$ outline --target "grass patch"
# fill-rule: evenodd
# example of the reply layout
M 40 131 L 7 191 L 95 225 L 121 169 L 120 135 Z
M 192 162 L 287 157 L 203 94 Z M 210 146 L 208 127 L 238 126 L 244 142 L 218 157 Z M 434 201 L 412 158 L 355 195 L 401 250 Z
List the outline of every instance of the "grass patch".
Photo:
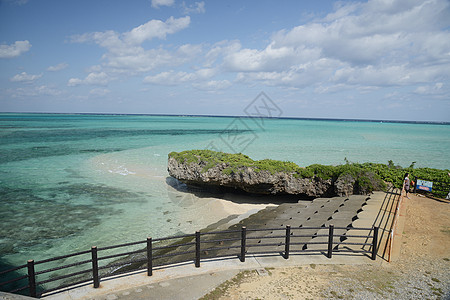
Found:
M 264 269 L 268 272 L 269 276 L 273 276 L 272 275 L 271 269 L 272 270 L 276 269 L 272 267 L 267 267 Z
M 343 299 L 344 297 L 343 296 L 338 294 L 337 292 L 333 291 L 331 291 L 330 294 L 334 297 L 339 299 Z
M 443 292 L 441 288 L 439 288 L 431 287 L 431 290 L 434 292 L 432 293 L 439 296 L 443 295 Z
M 445 234 L 450 235 L 450 227 L 447 226 L 439 231 L 443 232 Z

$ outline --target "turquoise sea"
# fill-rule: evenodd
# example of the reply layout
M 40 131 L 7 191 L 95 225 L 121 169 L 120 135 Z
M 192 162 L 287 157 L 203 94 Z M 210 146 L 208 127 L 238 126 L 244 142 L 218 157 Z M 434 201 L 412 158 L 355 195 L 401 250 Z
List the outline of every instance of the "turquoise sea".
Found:
M 256 119 L 229 117 L 118 115 L 16 114 L 6 113 L 0 115 L 0 266 L 24 264 L 28 258 L 36 260 L 88 249 L 93 245 L 104 246 L 140 240 L 144 240 L 147 236 L 160 237 L 186 232 L 190 233 L 218 220 L 217 206 L 211 205 L 211 197 L 186 197 L 186 193 L 173 188 L 167 172 L 167 156 L 169 152 L 193 149 L 212 149 L 228 152 L 242 152 L 255 159 L 267 158 L 292 161 L 303 167 L 316 163 L 335 165 L 345 163 L 344 159 L 354 162 L 376 162 L 387 163 L 389 159 L 406 168 L 415 160 L 417 167 L 428 167 L 450 169 L 450 126 L 446 124 L 425 124 L 324 120 L 278 119 Z

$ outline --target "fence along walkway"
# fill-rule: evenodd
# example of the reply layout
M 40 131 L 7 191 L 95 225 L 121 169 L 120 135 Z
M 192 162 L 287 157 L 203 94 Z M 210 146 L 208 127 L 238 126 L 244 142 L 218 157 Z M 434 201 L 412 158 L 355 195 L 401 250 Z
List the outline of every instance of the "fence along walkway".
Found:
M 392 243 L 392 233 L 394 229 L 394 223 L 395 217 L 401 196 L 402 190 L 397 188 L 390 188 L 386 193 L 377 216 L 373 222 L 373 226 L 379 228 L 379 234 L 377 247 L 379 256 L 386 261 L 390 261 L 391 257 Z M 364 246 L 365 250 L 369 250 L 368 246 Z
M 240 259 L 243 263 L 247 255 L 280 255 L 286 259 L 291 255 L 297 255 L 315 253 L 331 258 L 334 253 L 361 253 L 375 260 L 377 255 L 378 235 L 378 227 L 354 228 L 352 224 L 361 208 L 369 198 L 360 196 L 351 196 L 347 198 L 317 199 L 312 202 L 282 204 L 276 208 L 264 210 L 248 218 L 247 223 L 254 225 L 259 222 L 258 226 L 247 227 L 242 224 L 245 220 L 232 226 L 227 230 L 207 232 L 152 239 L 119 245 L 99 248 L 93 247 L 89 250 L 39 261 L 30 260 L 27 264 L 0 272 L 0 276 L 9 279 L 0 283 L 2 290 L 15 293 L 20 292 L 36 297 L 46 294 L 53 293 L 72 286 L 91 282 L 95 288 L 99 286 L 101 279 L 134 270 L 145 269 L 150 277 L 154 268 L 177 263 L 193 262 L 196 267 L 200 267 L 202 259 L 226 257 Z

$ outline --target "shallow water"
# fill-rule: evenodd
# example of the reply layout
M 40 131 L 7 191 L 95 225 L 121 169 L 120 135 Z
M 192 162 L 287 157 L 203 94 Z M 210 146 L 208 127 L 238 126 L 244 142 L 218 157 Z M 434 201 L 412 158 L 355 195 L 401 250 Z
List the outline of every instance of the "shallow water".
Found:
M 191 149 L 214 149 L 227 152 L 242 152 L 255 159 L 269 158 L 292 161 L 303 167 L 315 163 L 330 164 L 343 164 L 345 158 L 354 162 L 386 162 L 390 160 L 405 167 L 416 161 L 416 165 L 445 169 L 450 167 L 450 126 L 446 125 L 271 119 L 258 123 L 251 119 L 208 117 L 80 115 L 0 114 L 0 216 L 2 223 L 0 234 L 0 260 L 2 264 L 22 264 L 28 259 L 40 259 L 88 249 L 93 245 L 103 246 L 145 239 L 148 236 L 160 237 L 197 230 L 217 220 L 221 207 L 212 196 L 198 197 L 178 191 L 168 184 L 167 157 L 169 152 Z

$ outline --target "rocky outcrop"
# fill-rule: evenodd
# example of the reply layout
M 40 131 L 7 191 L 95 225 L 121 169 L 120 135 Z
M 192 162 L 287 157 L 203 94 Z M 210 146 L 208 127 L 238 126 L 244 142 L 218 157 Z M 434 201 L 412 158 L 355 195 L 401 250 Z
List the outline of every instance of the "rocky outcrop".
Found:
M 345 196 L 353 194 L 355 191 L 355 186 L 356 178 L 349 174 L 342 174 L 344 175 L 339 176 L 337 180 L 334 183 L 334 187 L 336 195 L 341 196 Z
M 257 171 L 251 167 L 243 167 L 235 172 L 227 172 L 229 165 L 226 163 L 220 163 L 214 166 L 206 168 L 208 162 L 201 160 L 197 162 L 180 162 L 173 157 L 169 157 L 168 162 L 168 171 L 171 176 L 187 184 L 206 187 L 235 189 L 254 194 L 283 195 L 301 195 L 310 197 L 341 196 L 352 194 L 355 192 L 355 185 L 356 179 L 349 175 L 341 176 L 336 180 L 330 179 L 325 180 L 317 177 L 309 178 L 298 178 L 291 173 L 279 172 L 272 173 L 268 171 Z

